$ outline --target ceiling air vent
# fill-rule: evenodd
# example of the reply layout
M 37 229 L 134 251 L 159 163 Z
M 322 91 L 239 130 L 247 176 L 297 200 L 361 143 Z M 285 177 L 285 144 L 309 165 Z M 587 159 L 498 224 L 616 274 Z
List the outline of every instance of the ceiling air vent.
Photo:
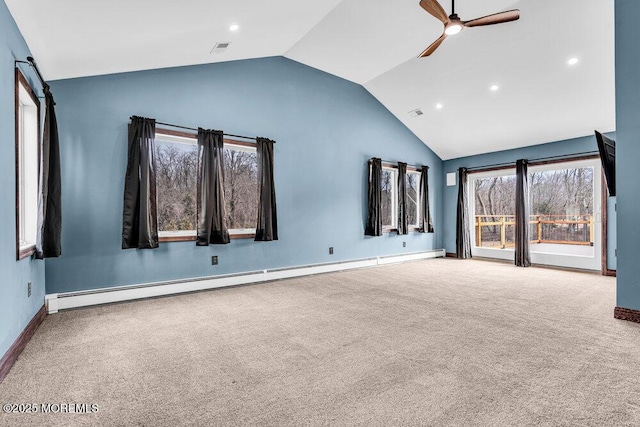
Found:
M 408 112 L 408 113 L 410 116 L 411 117 L 418 117 L 424 114 L 422 110 L 419 108 L 416 109 Z
M 214 46 L 210 53 L 213 54 L 220 54 L 225 52 L 228 48 L 230 44 L 230 42 L 219 42 L 214 45 Z

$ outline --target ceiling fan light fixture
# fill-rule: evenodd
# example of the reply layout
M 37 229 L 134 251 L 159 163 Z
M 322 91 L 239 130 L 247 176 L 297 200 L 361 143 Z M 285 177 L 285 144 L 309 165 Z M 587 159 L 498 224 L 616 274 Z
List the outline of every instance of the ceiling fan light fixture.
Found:
M 458 34 L 463 28 L 463 25 L 459 22 L 452 22 L 446 27 L 444 32 L 449 36 Z

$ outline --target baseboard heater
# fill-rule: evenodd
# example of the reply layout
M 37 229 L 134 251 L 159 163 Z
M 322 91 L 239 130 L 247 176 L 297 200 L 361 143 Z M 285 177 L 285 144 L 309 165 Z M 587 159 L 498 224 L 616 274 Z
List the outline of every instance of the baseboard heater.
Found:
M 52 294 L 46 294 L 45 299 L 48 315 L 62 310 L 111 303 L 213 289 L 217 288 L 250 284 L 325 273 L 419 260 L 441 257 L 445 256 L 445 250 L 435 250 L 407 254 L 386 256 L 339 262 L 290 267 L 197 278 L 114 287 L 83 291 Z

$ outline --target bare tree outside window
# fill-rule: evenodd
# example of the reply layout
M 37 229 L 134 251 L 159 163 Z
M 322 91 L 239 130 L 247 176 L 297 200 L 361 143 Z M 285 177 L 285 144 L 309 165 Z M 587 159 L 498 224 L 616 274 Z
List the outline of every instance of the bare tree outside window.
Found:
M 235 229 L 253 231 L 256 227 L 258 203 L 257 157 L 255 151 L 251 152 L 225 148 L 224 153 L 225 181 L 225 198 L 227 218 L 227 224 L 229 229 Z
M 476 222 L 480 218 L 480 222 L 489 224 L 481 227 L 481 238 L 482 246 L 500 246 L 513 245 L 515 240 L 515 229 L 513 224 L 515 217 L 515 194 L 516 176 L 514 175 L 484 178 L 475 180 L 475 206 Z
M 420 174 L 413 172 L 407 172 L 405 181 L 406 183 L 407 205 L 408 223 L 410 227 L 419 227 L 419 199 L 420 195 L 419 190 Z
M 532 243 L 545 243 L 590 244 L 593 238 L 590 225 L 593 220 L 594 186 L 594 169 L 589 167 L 533 172 L 529 173 L 530 191 L 530 227 L 529 238 Z M 474 179 L 476 246 L 489 247 L 511 247 L 514 243 L 515 197 L 515 175 Z
M 158 227 L 160 232 L 178 233 L 192 231 L 195 235 L 196 223 L 197 169 L 198 148 L 194 138 L 193 143 L 187 138 L 162 137 L 160 134 L 156 140 Z M 233 233 L 254 233 L 256 224 L 258 204 L 257 159 L 255 149 L 225 144 L 224 153 L 225 183 L 224 188 L 228 230 Z
M 590 243 L 592 240 L 590 224 L 593 216 L 594 190 L 594 169 L 589 167 L 535 172 L 531 174 L 531 187 L 530 191 L 532 219 L 541 221 L 540 226 L 530 226 L 530 239 L 539 240 L 559 242 L 575 242 Z
M 381 194 L 382 192 L 381 203 L 381 215 L 383 228 L 395 228 L 393 214 L 394 200 L 393 200 L 395 193 L 394 189 L 395 183 L 395 174 L 393 170 L 383 169 L 382 173 Z
M 178 231 L 195 230 L 196 212 L 197 157 L 197 146 L 193 144 L 177 143 L 160 140 L 156 140 L 157 184 L 157 195 L 158 227 L 159 231 Z

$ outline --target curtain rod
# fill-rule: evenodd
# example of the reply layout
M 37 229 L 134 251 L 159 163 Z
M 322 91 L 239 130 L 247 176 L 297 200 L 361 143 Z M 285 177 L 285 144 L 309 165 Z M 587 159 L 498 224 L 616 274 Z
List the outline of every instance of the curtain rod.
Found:
M 538 158 L 531 159 L 527 159 L 528 162 L 538 162 L 550 160 L 563 159 L 570 159 L 576 157 L 581 157 L 589 155 L 599 155 L 599 151 L 588 151 L 590 152 L 585 152 L 569 154 L 553 156 Z M 482 166 L 478 166 L 467 168 L 466 167 L 467 171 L 471 171 L 483 169 L 496 168 L 510 166 L 516 167 L 514 162 L 506 162 L 504 163 L 500 163 Z
M 198 129 L 184 126 L 167 123 L 156 121 L 156 124 L 166 126 L 188 130 L 198 132 Z M 226 136 L 245 139 L 256 140 L 256 137 L 250 137 L 238 135 L 224 133 L 223 135 Z M 133 116 L 129 118 L 132 120 Z
M 398 168 L 397 163 L 399 162 L 394 162 L 383 160 L 381 160 L 382 163 L 393 168 Z M 424 166 L 422 165 L 411 165 L 407 164 L 408 169 L 409 168 L 413 168 L 419 170 Z M 368 162 L 369 166 L 371 164 L 371 160 L 369 160 Z
M 17 60 L 14 62 L 18 63 L 22 63 L 29 64 L 35 71 L 42 85 L 44 90 L 49 90 L 50 86 L 49 85 L 44 79 L 36 63 L 34 58 L 28 55 L 27 60 L 28 61 Z

